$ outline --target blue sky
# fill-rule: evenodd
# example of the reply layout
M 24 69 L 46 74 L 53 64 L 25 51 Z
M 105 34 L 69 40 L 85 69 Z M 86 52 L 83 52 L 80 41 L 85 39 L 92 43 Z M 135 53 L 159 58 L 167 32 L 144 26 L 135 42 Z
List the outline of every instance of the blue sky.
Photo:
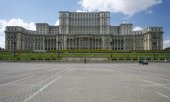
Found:
M 111 25 L 118 25 L 123 22 L 128 22 L 133 23 L 134 27 L 136 30 L 149 26 L 162 26 L 164 29 L 164 47 L 170 46 L 170 6 L 170 0 L 1 0 L 0 7 L 0 47 L 4 47 L 4 30 L 5 26 L 10 25 L 19 25 L 24 27 L 28 29 L 35 29 L 35 27 L 34 23 L 38 23 L 43 22 L 49 23 L 49 25 L 55 25 L 58 20 L 58 12 L 61 11 L 110 11 L 111 13 Z

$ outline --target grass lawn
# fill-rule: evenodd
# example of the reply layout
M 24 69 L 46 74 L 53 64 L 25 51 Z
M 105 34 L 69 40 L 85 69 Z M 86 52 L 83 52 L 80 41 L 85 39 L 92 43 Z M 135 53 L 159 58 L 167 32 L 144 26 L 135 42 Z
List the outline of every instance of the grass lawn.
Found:
M 15 58 L 15 59 L 20 60 L 26 60 L 24 61 L 33 60 L 61 60 L 62 58 L 71 57 L 80 57 L 84 58 L 85 56 L 85 58 L 89 57 L 98 58 L 99 56 L 99 58 L 103 57 L 101 58 L 106 58 L 110 59 L 112 55 L 112 59 L 118 59 L 122 60 L 124 59 L 129 60 L 133 59 L 133 60 L 144 59 L 150 60 L 155 58 L 156 59 L 164 60 L 165 58 L 169 60 L 170 60 L 170 53 L 164 52 L 155 52 L 157 53 L 149 52 L 150 53 L 146 52 L 141 53 L 131 52 L 111 52 L 113 53 L 109 52 L 105 52 L 99 53 L 100 52 L 94 53 L 95 52 L 89 53 L 85 52 L 87 53 L 77 52 L 79 53 L 62 52 L 58 54 L 59 53 L 39 53 L 23 52 L 25 53 L 18 52 L 20 53 L 16 53 Z M 14 60 L 14 54 L 12 52 L 8 51 L 1 51 L 0 54 L 0 60 Z

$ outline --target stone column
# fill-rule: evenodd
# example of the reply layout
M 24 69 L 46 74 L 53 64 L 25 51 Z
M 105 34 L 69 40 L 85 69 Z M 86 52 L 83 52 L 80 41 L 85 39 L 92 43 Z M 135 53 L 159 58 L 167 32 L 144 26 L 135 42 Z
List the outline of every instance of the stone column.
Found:
M 101 44 L 101 49 L 105 49 L 105 45 L 104 36 L 102 36 L 101 42 L 102 46 Z
M 88 49 L 90 49 L 90 36 L 88 39 Z
M 79 50 L 81 48 L 80 43 L 80 38 L 82 37 L 79 37 Z
M 58 46 L 59 36 L 60 35 L 56 36 L 56 50 L 58 50 Z M 47 45 L 48 45 L 48 44 L 47 43 Z
M 43 48 L 42 50 L 45 50 L 45 42 L 44 35 L 42 40 L 43 42 L 42 41 L 43 45 L 42 44 Z
M 126 50 L 126 37 L 124 35 L 123 40 L 123 50 Z
M 33 43 L 33 50 L 35 50 L 35 39 Z M 24 49 L 26 49 L 24 48 Z M 25 46 L 24 46 L 25 47 Z
M 77 38 L 75 37 L 74 49 L 77 49 Z
M 97 49 L 99 49 L 99 43 L 100 41 L 98 37 L 97 42 Z
M 93 36 L 92 39 L 92 49 L 94 49 L 94 45 L 93 47 L 94 43 L 93 41 L 94 37 Z
M 67 49 L 67 37 L 68 39 L 67 35 L 65 35 L 63 41 L 63 47 L 61 48 L 66 49 Z
M 94 49 L 96 49 L 96 38 L 94 36 Z
M 50 51 L 52 47 L 51 41 L 52 43 L 52 39 L 50 37 L 50 45 L 49 43 L 50 47 Z
M 121 39 L 120 37 L 118 41 L 119 45 L 118 43 L 119 51 L 121 47 Z
M 67 48 L 70 49 L 70 39 L 68 37 L 67 42 Z

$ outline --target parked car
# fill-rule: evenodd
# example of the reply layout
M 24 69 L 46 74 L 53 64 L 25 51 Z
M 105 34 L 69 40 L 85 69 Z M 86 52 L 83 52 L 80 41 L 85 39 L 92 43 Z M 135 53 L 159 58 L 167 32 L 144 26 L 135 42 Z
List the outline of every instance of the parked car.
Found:
M 140 65 L 141 64 L 144 62 L 141 60 L 138 61 Z
M 148 62 L 147 61 L 139 60 L 139 62 L 138 60 L 139 64 L 146 65 L 148 65 Z
M 148 65 L 148 62 L 147 61 L 143 61 L 142 65 L 143 64 L 144 65 Z

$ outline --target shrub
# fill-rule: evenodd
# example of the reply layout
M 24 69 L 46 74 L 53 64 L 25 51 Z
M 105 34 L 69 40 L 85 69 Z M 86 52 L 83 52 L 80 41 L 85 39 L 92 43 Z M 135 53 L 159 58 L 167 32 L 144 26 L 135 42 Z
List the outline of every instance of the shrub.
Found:
M 36 60 L 36 58 L 30 58 L 30 60 Z
M 45 60 L 52 60 L 49 58 L 45 58 Z
M 43 58 L 37 58 L 37 60 L 43 60 Z
M 18 60 L 20 60 L 20 58 L 15 58 Z
M 52 60 L 56 60 L 56 58 L 52 58 Z

